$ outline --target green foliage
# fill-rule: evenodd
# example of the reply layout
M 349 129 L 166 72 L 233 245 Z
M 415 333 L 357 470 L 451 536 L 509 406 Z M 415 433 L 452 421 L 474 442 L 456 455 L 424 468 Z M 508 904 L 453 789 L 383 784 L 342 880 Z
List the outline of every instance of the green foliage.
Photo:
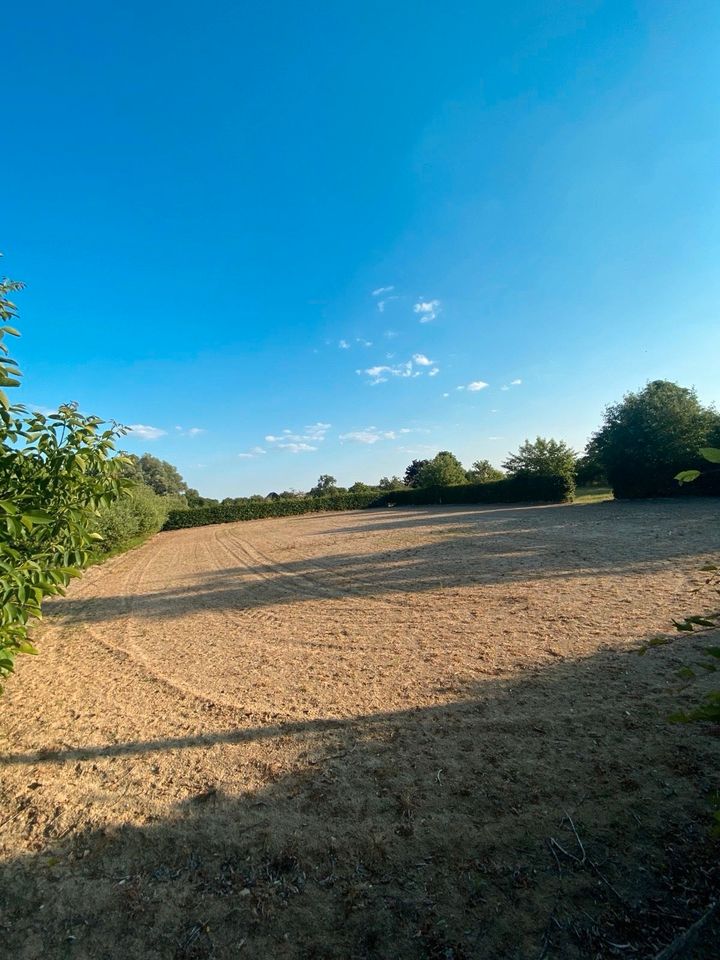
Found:
M 504 470 L 511 474 L 516 475 L 524 474 L 531 475 L 553 474 L 574 477 L 577 459 L 577 454 L 566 444 L 562 441 L 537 437 L 534 442 L 527 440 L 523 443 L 516 454 L 510 456 L 502 465 Z
M 119 475 L 125 460 L 113 456 L 115 440 L 122 430 L 95 417 L 80 415 L 75 404 L 63 405 L 52 415 L 30 412 L 20 405 L 11 405 L 4 391 L 0 390 L 0 681 L 12 672 L 17 654 L 36 652 L 28 636 L 29 622 L 40 617 L 43 598 L 62 593 L 69 582 L 90 559 L 92 548 L 100 538 L 95 527 L 97 512 L 119 497 L 129 482 Z M 21 286 L 5 279 L 0 282 L 0 381 L 3 387 L 17 387 L 20 375 L 15 361 L 10 358 L 5 336 L 20 336 L 6 321 L 16 316 L 16 308 L 7 295 Z
M 407 489 L 384 495 L 375 505 L 393 505 L 400 506 L 438 504 L 505 503 L 524 502 L 562 502 L 573 500 L 574 486 L 572 478 L 566 475 L 542 475 L 518 474 L 518 475 L 482 484 L 469 484 L 415 488 Z
M 322 497 L 327 496 L 335 492 L 337 488 L 336 486 L 337 482 L 336 478 L 328 474 L 325 474 L 320 476 L 317 483 L 309 492 L 309 496 L 316 497 Z
M 161 496 L 176 495 L 184 495 L 188 490 L 187 485 L 175 466 L 148 453 L 144 453 L 141 457 L 131 454 L 124 454 L 127 462 L 124 468 L 125 476 L 137 483 L 144 483 Z M 193 491 L 196 495 L 198 491 Z
M 348 488 L 348 492 L 353 494 L 358 493 L 369 493 L 373 492 L 373 488 L 369 485 L 363 482 L 357 481 Z
M 219 500 L 212 498 L 202 497 L 197 490 L 193 488 L 187 488 L 184 496 L 187 506 L 193 508 L 197 507 L 212 506 L 219 505 Z
M 720 494 L 719 474 L 700 476 L 702 462 L 698 451 L 711 445 L 720 434 L 720 419 L 715 411 L 701 405 L 694 390 L 681 387 L 669 381 L 652 381 L 640 392 L 627 394 L 620 403 L 610 406 L 605 413 L 604 424 L 592 439 L 591 446 L 604 466 L 616 497 L 625 498 L 677 495 L 680 489 L 674 478 L 681 474 L 684 483 L 694 479 L 696 483 L 681 492 L 704 494 Z
M 446 486 L 467 483 L 466 472 L 458 459 L 450 451 L 440 451 L 434 458 L 426 463 L 417 474 L 416 487 L 420 488 Z
M 404 484 L 408 487 L 418 487 L 418 478 L 421 471 L 430 461 L 426 459 L 413 459 L 406 469 L 404 476 Z
M 118 552 L 128 545 L 160 531 L 166 522 L 170 510 L 186 510 L 184 500 L 180 497 L 160 496 L 151 488 L 144 484 L 136 484 L 129 491 L 128 495 L 100 509 L 95 528 L 102 538 L 96 547 L 96 553 L 103 555 Z
M 403 489 L 405 485 L 402 479 L 397 476 L 389 477 L 384 476 L 380 478 L 376 489 L 380 491 L 386 491 Z
M 485 459 L 476 461 L 472 464 L 471 468 L 466 475 L 468 483 L 484 483 L 491 482 L 503 479 L 504 473 L 491 465 L 489 461 Z
M 170 530 L 221 523 L 298 515 L 315 512 L 351 510 L 365 508 L 378 503 L 378 495 L 374 492 L 369 493 L 349 493 L 319 497 L 296 497 L 257 501 L 238 498 L 233 503 L 223 504 L 215 507 L 187 510 L 171 511 L 163 529 Z

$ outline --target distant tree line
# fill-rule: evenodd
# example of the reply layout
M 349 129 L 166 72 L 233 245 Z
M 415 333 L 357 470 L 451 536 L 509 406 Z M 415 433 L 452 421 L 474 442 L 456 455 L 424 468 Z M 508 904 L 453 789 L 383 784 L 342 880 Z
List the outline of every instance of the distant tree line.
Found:
M 679 471 L 701 467 L 700 448 L 720 445 L 720 416 L 714 408 L 701 405 L 694 390 L 664 380 L 649 382 L 641 391 L 627 394 L 620 402 L 607 407 L 601 427 L 594 433 L 581 455 L 562 440 L 540 437 L 528 439 L 497 468 L 486 459 L 475 460 L 467 470 L 452 452 L 443 449 L 430 459 L 412 459 L 402 476 L 383 476 L 375 484 L 357 481 L 348 487 L 340 486 L 332 474 L 321 474 L 310 490 L 289 489 L 244 497 L 227 497 L 220 501 L 202 495 L 187 485 L 174 465 L 146 453 L 141 456 L 125 454 L 124 476 L 149 488 L 158 496 L 182 498 L 182 503 L 190 508 L 240 504 L 250 501 L 323 497 L 348 493 L 354 494 L 493 482 L 511 476 L 559 475 L 570 477 L 577 485 L 606 485 L 612 487 L 616 497 L 639 497 L 673 495 L 681 491 L 675 477 Z M 705 487 L 719 484 L 718 478 L 702 476 Z

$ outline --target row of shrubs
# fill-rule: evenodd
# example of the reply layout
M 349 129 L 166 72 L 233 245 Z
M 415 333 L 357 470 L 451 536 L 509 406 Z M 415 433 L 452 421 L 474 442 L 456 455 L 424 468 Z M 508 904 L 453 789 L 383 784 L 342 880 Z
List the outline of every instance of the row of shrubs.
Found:
M 239 503 L 193 509 L 171 510 L 164 525 L 164 531 L 212 524 L 297 515 L 317 512 L 350 510 L 395 505 L 500 503 L 533 502 L 562 502 L 573 499 L 574 485 L 570 477 L 555 475 L 536 475 L 532 476 L 517 476 L 486 483 L 398 490 L 380 494 L 373 492 L 259 501 L 251 500 Z
M 376 500 L 376 505 L 415 505 L 535 502 L 565 502 L 573 499 L 575 491 L 574 479 L 567 475 L 545 474 L 519 474 L 487 483 L 411 488 L 389 492 Z

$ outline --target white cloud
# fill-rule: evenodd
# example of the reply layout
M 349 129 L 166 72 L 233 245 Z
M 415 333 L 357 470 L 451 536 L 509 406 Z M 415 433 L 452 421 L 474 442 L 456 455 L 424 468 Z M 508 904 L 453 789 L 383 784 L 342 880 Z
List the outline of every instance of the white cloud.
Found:
M 262 447 L 256 446 L 249 451 L 238 454 L 238 457 L 242 459 L 253 459 L 257 457 L 265 454 L 267 452 Z
M 491 441 L 500 441 L 505 439 L 504 437 L 498 436 L 489 436 L 487 439 Z
M 518 378 L 516 379 L 515 379 L 510 382 L 510 386 L 515 386 L 520 385 L 523 383 L 522 379 Z
M 419 301 L 414 304 L 413 308 L 413 312 L 419 315 L 421 323 L 426 323 L 435 319 L 440 309 L 440 301 L 436 299 L 428 301 Z
M 395 331 L 391 330 L 385 330 L 383 336 L 388 339 L 392 339 L 396 338 L 399 334 Z
M 195 427 L 185 428 L 176 424 L 175 431 L 181 436 L 186 436 L 193 437 L 197 436 L 206 432 L 204 428 Z
M 343 339 L 341 339 L 338 343 L 338 347 L 341 349 L 348 349 L 350 348 L 350 344 L 347 340 Z
M 434 372 L 425 370 L 428 366 L 432 366 L 435 362 L 422 354 L 414 354 L 410 360 L 395 364 L 379 364 L 371 367 L 355 370 L 358 375 L 369 377 L 368 383 L 372 385 L 387 382 L 390 377 L 407 378 L 414 378 L 422 376 L 425 372 L 434 377 L 440 368 L 434 367 Z
M 128 426 L 128 432 L 132 435 L 144 440 L 155 440 L 167 434 L 165 430 L 145 424 L 132 424 Z
M 442 394 L 443 399 L 444 398 L 448 398 L 450 395 L 450 394 L 446 392 Z
M 507 385 L 502 385 L 500 389 L 502 390 L 500 391 L 507 391 L 511 388 Z
M 440 371 L 438 367 L 434 367 L 428 372 L 428 376 L 433 377 L 437 375 Z
M 475 392 L 479 391 L 488 387 L 488 383 L 480 380 L 472 382 L 467 385 L 467 390 L 471 392 Z
M 264 439 L 268 443 L 284 449 L 292 449 L 292 452 L 299 452 L 303 450 L 313 450 L 318 448 L 309 446 L 308 442 L 314 443 L 321 442 L 332 424 L 323 422 L 317 422 L 303 428 L 302 433 L 294 433 L 288 429 L 284 429 L 280 435 L 267 434 Z
M 356 342 L 365 347 L 370 347 L 374 344 L 371 343 L 373 342 L 368 340 L 361 337 L 357 337 Z
M 339 435 L 339 440 L 342 442 L 350 441 L 369 445 L 375 443 L 380 440 L 392 440 L 396 439 L 396 431 L 379 431 L 374 427 L 368 427 L 363 430 L 354 431 Z
M 295 454 L 302 452 L 316 451 L 318 447 L 302 442 L 283 442 L 276 445 L 282 449 L 286 449 Z
M 372 296 L 375 297 L 381 296 L 382 294 L 391 292 L 395 289 L 394 285 L 388 285 L 390 286 L 385 286 L 377 288 L 372 291 Z

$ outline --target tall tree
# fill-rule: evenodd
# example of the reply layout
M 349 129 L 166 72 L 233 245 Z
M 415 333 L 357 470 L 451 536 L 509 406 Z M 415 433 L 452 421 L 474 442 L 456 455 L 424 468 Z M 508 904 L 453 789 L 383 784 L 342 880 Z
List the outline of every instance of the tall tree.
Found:
M 467 473 L 467 478 L 469 482 L 476 483 L 482 483 L 496 481 L 502 479 L 504 475 L 501 471 L 491 465 L 487 459 L 475 461 Z
M 504 470 L 513 475 L 522 474 L 554 474 L 566 476 L 574 476 L 577 454 L 565 442 L 552 439 L 537 437 L 535 441 L 526 440 L 520 447 L 517 453 L 510 455 L 502 465 Z
M 414 459 L 408 466 L 405 471 L 404 480 L 405 485 L 409 487 L 416 487 L 418 484 L 418 478 L 421 471 L 430 461 L 427 459 Z
M 603 426 L 592 437 L 590 447 L 604 466 L 610 483 L 617 497 L 641 497 L 670 495 L 677 492 L 677 485 L 673 479 L 680 470 L 703 467 L 700 448 L 717 446 L 720 439 L 720 418 L 715 410 L 701 405 L 694 390 L 669 381 L 657 380 L 649 383 L 639 392 L 626 394 L 621 401 L 606 408 Z
M 417 478 L 417 486 L 422 487 L 456 485 L 467 483 L 466 472 L 457 457 L 449 451 L 440 451 L 436 456 L 422 467 Z
M 337 482 L 336 478 L 328 474 L 324 474 L 319 477 L 317 484 L 309 491 L 309 495 L 314 497 L 330 495 L 336 491 L 337 487 Z

